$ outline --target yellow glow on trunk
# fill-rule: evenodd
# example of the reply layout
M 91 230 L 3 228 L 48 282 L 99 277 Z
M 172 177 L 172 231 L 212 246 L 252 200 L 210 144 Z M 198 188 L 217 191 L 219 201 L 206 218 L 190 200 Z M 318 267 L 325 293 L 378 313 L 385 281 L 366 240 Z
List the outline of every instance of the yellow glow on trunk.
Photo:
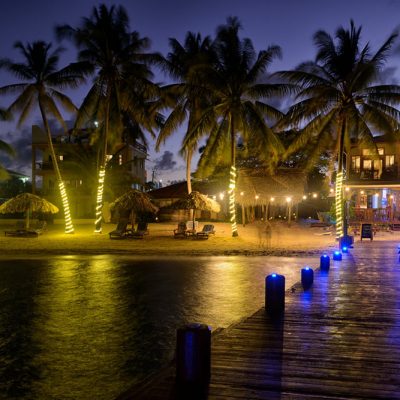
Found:
M 69 234 L 74 233 L 74 228 L 73 226 L 71 217 L 70 212 L 68 199 L 65 187 L 63 181 L 59 182 L 59 188 L 61 195 L 64 212 L 65 222 L 65 233 Z
M 231 226 L 232 232 L 232 236 L 238 236 L 238 234 L 236 220 L 235 196 L 236 178 L 236 170 L 235 166 L 231 166 L 230 172 L 229 193 L 229 207 Z
M 101 223 L 102 215 L 103 196 L 104 186 L 105 172 L 105 168 L 106 167 L 102 166 L 99 171 L 99 177 L 97 194 L 96 203 L 96 208 L 95 233 L 101 233 L 102 231 L 100 223 Z
M 342 190 L 343 178 L 343 174 L 344 173 L 340 172 L 337 174 L 336 181 L 335 206 L 336 208 L 336 237 L 337 239 L 343 236 L 343 194 Z

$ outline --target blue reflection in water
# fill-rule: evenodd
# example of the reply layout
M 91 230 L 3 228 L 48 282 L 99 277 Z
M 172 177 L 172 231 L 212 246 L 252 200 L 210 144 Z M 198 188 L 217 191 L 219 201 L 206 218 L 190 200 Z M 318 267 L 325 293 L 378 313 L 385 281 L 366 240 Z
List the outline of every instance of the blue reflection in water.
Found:
M 255 311 L 263 305 L 265 276 L 273 271 L 286 276 L 289 287 L 298 280 L 300 265 L 312 262 L 313 258 L 215 257 L 180 258 L 175 259 L 137 258 L 133 259 L 111 256 L 96 256 L 92 257 L 66 256 L 51 259 L 15 260 L 0 260 L 0 398 L 34 399 L 111 399 L 147 374 L 154 371 L 171 359 L 174 351 L 176 328 L 195 320 L 216 328 L 228 325 Z

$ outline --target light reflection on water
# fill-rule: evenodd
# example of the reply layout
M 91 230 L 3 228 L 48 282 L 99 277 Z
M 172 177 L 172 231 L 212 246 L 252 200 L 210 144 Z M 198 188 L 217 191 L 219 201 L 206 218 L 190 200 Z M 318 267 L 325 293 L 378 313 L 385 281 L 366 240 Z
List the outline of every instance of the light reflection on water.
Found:
M 155 258 L 129 258 L 110 256 L 63 256 L 50 259 L 16 260 L 0 260 L 0 399 L 111 399 L 136 381 L 166 363 L 173 355 L 176 328 L 188 322 L 201 322 L 209 324 L 213 329 L 226 326 L 255 311 L 263 305 L 265 275 L 274 272 L 285 274 L 288 287 L 299 280 L 299 271 L 305 265 L 319 260 L 310 258 L 236 257 L 197 257 L 159 260 Z

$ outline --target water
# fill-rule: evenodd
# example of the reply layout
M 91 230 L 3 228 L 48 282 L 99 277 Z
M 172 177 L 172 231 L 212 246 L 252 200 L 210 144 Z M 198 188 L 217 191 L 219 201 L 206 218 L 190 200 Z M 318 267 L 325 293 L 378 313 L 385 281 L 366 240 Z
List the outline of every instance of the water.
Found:
M 300 268 L 309 263 L 317 263 L 317 258 L 238 257 L 142 258 L 131 258 L 112 256 L 60 256 L 51 258 L 0 260 L 0 399 L 68 399 L 91 400 L 112 399 L 149 373 L 157 370 L 172 358 L 175 345 L 175 328 L 189 322 L 205 322 L 213 328 L 225 327 L 260 308 L 263 303 L 265 275 L 276 272 L 286 275 L 287 287 L 298 281 Z

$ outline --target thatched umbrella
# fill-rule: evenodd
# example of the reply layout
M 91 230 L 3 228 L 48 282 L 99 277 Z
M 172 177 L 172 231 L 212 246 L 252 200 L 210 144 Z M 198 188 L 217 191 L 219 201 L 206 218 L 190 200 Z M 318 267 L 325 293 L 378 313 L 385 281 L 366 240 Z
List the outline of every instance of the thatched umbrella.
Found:
M 143 192 L 133 189 L 131 189 L 116 199 L 110 206 L 110 210 L 116 210 L 121 213 L 121 211 L 140 213 L 157 213 L 158 209 L 151 201 L 151 199 L 149 195 Z
M 23 193 L 10 199 L 4 203 L 0 207 L 0 213 L 5 214 L 22 213 L 26 213 L 26 228 L 29 228 L 29 221 L 30 213 L 33 212 L 50 213 L 54 214 L 59 212 L 59 209 L 53 204 L 41 197 L 34 195 L 30 193 Z
M 196 191 L 193 191 L 189 194 L 188 194 L 183 198 L 177 201 L 171 205 L 171 208 L 176 209 L 193 210 L 193 229 L 195 225 L 195 215 L 194 210 L 203 210 L 219 212 L 220 208 L 218 203 L 204 195 Z

